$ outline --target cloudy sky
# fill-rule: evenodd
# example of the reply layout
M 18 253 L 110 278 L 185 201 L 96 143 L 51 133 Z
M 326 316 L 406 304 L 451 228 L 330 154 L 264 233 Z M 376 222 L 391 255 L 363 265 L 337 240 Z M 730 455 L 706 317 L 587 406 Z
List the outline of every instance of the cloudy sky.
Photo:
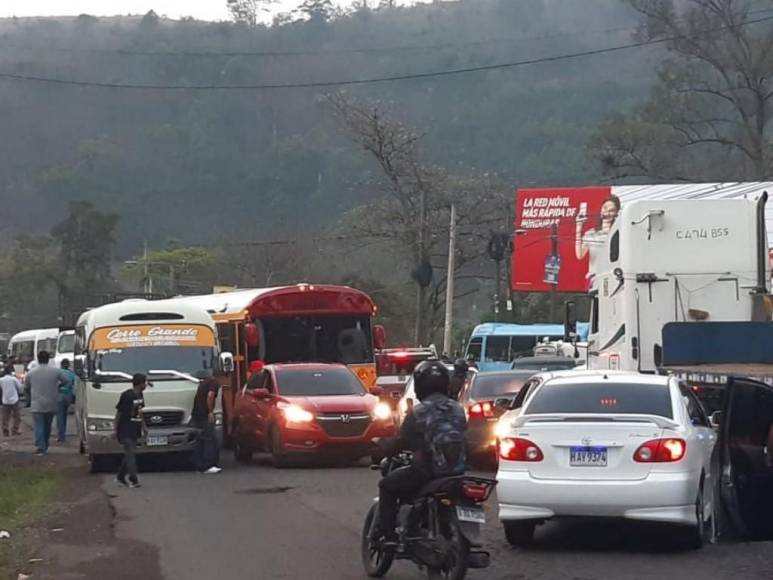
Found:
M 9 16 L 39 16 L 91 14 L 97 16 L 104 16 L 120 14 L 144 14 L 153 8 L 158 14 L 174 18 L 189 16 L 204 20 L 223 20 L 229 18 L 225 0 L 0 0 L 0 17 Z M 282 0 L 282 10 L 289 10 L 300 4 L 302 0 Z M 351 4 L 353 0 L 335 0 L 336 4 L 343 6 Z M 368 0 L 371 4 L 376 5 L 378 0 Z

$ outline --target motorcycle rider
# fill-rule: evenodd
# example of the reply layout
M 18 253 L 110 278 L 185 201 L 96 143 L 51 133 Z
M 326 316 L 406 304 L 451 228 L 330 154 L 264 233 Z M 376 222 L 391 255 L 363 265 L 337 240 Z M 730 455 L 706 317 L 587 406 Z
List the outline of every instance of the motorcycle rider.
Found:
M 469 368 L 466 360 L 460 358 L 455 361 L 453 365 L 454 369 L 450 380 L 449 391 L 449 397 L 455 400 L 458 400 L 460 394 L 466 382 Z
M 397 437 L 381 443 L 387 456 L 392 456 L 402 450 L 410 450 L 414 452 L 412 464 L 395 470 L 382 479 L 379 484 L 379 525 L 376 530 L 376 538 L 381 537 L 386 543 L 395 544 L 398 538 L 395 531 L 400 499 L 412 497 L 431 480 L 440 477 L 464 474 L 465 446 L 463 436 L 466 425 L 466 419 L 462 405 L 449 397 L 450 376 L 444 364 L 436 360 L 426 360 L 417 365 L 413 374 L 416 397 L 420 402 L 405 419 Z M 448 443 L 436 444 L 429 436 L 438 430 L 455 434 L 447 439 Z

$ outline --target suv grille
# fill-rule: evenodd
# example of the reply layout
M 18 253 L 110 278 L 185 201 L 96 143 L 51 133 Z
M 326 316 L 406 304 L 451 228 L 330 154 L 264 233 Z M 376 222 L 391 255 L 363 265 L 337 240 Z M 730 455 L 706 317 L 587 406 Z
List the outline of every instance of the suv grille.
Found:
M 371 421 L 371 417 L 367 414 L 330 413 L 317 416 L 317 420 L 325 432 L 331 437 L 356 437 L 360 436 L 366 431 Z
M 183 419 L 183 411 L 145 411 L 143 416 L 145 423 L 148 427 L 170 427 L 179 425 Z

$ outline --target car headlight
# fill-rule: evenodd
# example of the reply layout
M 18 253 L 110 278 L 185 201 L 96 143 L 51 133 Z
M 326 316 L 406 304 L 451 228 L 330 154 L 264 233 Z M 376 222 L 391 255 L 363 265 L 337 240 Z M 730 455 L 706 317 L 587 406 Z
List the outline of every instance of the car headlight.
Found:
M 374 408 L 373 413 L 374 418 L 378 420 L 388 420 L 392 418 L 392 411 L 389 405 L 383 402 L 378 402 Z
M 315 415 L 296 405 L 289 404 L 281 407 L 282 412 L 286 420 L 291 423 L 307 423 L 313 421 Z
M 88 422 L 88 431 L 92 432 L 103 431 L 114 431 L 114 421 L 110 419 L 89 419 Z

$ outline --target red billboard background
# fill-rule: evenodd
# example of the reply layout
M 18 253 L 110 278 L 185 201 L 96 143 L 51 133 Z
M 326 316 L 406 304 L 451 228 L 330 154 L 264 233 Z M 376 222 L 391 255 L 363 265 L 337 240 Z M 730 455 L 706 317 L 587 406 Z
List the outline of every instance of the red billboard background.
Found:
M 557 248 L 560 259 L 556 291 L 578 293 L 587 291 L 586 278 L 588 267 L 588 257 L 578 261 L 575 251 L 577 217 L 582 203 L 587 205 L 588 219 L 583 223 L 582 233 L 596 227 L 603 202 L 611 193 L 611 187 L 585 187 L 581 188 L 557 188 L 519 189 L 516 194 L 516 209 L 511 272 L 512 290 L 516 292 L 548 292 L 554 285 L 546 282 L 546 262 L 552 254 L 551 230 L 554 223 L 557 227 Z

